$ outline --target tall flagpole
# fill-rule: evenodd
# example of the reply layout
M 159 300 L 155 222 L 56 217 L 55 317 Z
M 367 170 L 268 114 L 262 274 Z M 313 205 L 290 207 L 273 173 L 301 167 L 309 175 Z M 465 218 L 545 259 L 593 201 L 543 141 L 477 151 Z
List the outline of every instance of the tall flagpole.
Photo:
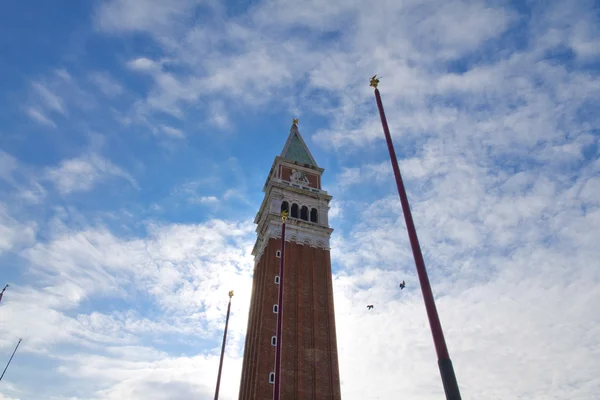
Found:
M 12 360 L 22 340 L 23 339 L 19 339 L 19 340 L 4 370 L 0 376 L 0 381 L 1 381 Z
M 393 144 L 382 104 L 380 93 L 377 87 L 379 82 L 375 74 L 370 81 L 370 86 L 374 87 L 375 95 L 384 133 L 390 156 L 407 229 L 426 308 L 438 359 L 438 364 L 447 400 L 461 400 L 459 389 L 457 381 L 447 348 L 431 288 L 413 220 L 406 192 L 403 183 Z
M 224 356 L 226 342 L 228 327 L 228 322 L 230 313 L 231 303 L 231 299 L 235 293 L 233 291 L 229 291 L 229 300 L 226 317 L 226 321 L 224 333 L 223 338 L 221 353 L 217 381 L 215 395 L 214 400 L 218 400 L 219 394 L 221 376 Z
M 279 279 L 278 308 L 277 313 L 276 342 L 275 372 L 273 399 L 278 400 L 280 399 L 280 389 L 281 355 L 282 333 L 283 302 L 284 284 L 284 267 L 285 245 L 285 237 L 286 221 L 288 213 L 286 209 L 281 214 L 282 222 L 281 253 Z

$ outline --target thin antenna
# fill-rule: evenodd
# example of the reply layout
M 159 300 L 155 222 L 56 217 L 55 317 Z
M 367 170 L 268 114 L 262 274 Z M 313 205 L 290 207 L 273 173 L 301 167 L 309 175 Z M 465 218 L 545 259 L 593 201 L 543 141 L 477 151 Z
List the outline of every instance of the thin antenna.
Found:
M 1 381 L 12 360 L 22 340 L 21 338 L 20 338 L 5 368 L 0 377 L 0 381 Z
M 217 382 L 214 400 L 218 400 L 219 396 L 220 383 L 225 349 L 228 328 L 228 324 L 231 306 L 231 299 L 235 293 L 233 291 L 229 291 L 229 300 L 226 317 L 226 321 L 225 326 L 223 339 L 221 352 L 220 361 L 218 372 Z

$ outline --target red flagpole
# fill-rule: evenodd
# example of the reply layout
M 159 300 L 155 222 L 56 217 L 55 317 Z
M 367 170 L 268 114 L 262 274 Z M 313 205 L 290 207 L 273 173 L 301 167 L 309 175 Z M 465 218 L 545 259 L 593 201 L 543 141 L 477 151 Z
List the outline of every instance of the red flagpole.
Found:
M 379 90 L 377 88 L 379 81 L 375 74 L 370 81 L 370 86 L 374 87 L 375 95 L 384 133 L 388 148 L 403 212 L 414 259 L 423 295 L 426 309 L 438 359 L 438 364 L 447 400 L 461 400 L 458 384 L 449 355 L 435 303 L 413 220 L 406 192 L 401 175 L 398 163 L 383 107 Z
M 274 384 L 273 400 L 279 400 L 280 398 L 281 353 L 282 331 L 283 302 L 284 284 L 285 234 L 287 214 L 286 209 L 281 213 L 282 221 L 281 253 L 279 280 L 278 306 L 277 315 L 276 338 L 275 375 Z
M 221 376 L 224 356 L 226 342 L 228 327 L 228 322 L 230 313 L 231 303 L 231 299 L 234 293 L 233 291 L 229 291 L 229 300 L 226 317 L 226 321 L 223 339 L 219 367 L 215 395 L 214 400 L 218 400 L 219 394 Z

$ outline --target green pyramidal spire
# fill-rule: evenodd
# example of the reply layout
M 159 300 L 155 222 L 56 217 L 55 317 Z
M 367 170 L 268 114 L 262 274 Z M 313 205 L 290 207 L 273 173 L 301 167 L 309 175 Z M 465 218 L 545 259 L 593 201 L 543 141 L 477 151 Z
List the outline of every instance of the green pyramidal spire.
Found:
M 296 161 L 300 164 L 307 164 L 311 166 L 318 167 L 317 163 L 312 156 L 299 131 L 295 120 L 290 130 L 290 133 L 281 155 L 282 158 L 292 161 Z

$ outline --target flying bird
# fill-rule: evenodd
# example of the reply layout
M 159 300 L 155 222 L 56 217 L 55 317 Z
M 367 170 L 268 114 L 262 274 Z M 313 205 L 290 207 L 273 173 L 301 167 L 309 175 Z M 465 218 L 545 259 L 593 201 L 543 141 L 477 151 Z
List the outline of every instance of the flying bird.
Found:
M 399 286 L 401 290 L 405 288 L 405 282 L 403 279 L 402 284 L 401 282 Z
M 374 306 L 372 305 L 367 305 L 367 307 L 370 311 Z

